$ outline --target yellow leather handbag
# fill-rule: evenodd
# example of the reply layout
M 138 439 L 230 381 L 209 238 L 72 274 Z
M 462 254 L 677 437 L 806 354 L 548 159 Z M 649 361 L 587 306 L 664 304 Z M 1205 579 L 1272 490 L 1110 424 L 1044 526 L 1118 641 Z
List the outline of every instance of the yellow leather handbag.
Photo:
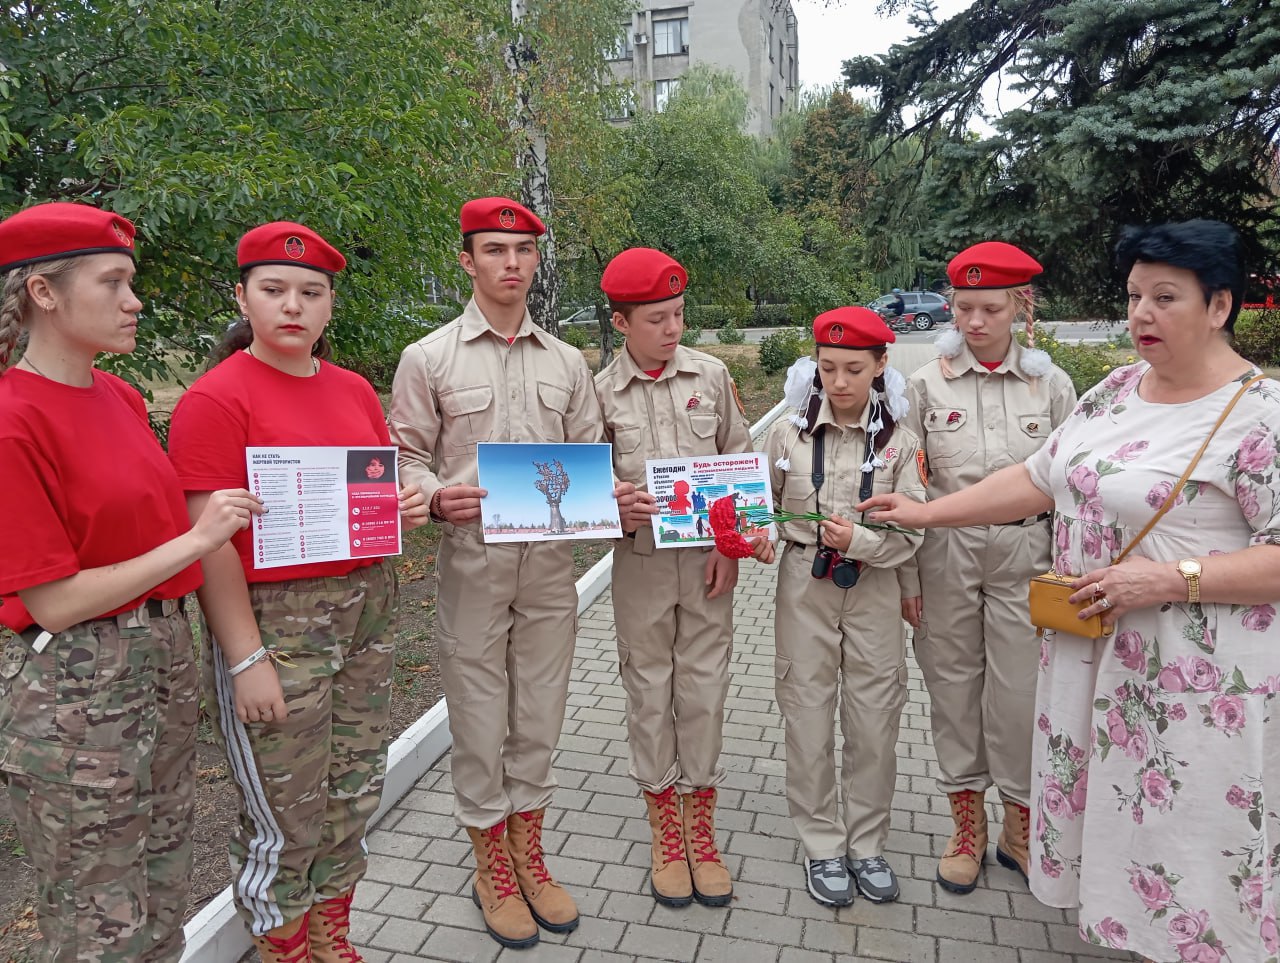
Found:
M 1051 571 L 1030 580 L 1028 601 L 1030 619 L 1040 637 L 1046 631 L 1063 632 L 1089 638 L 1112 635 L 1113 626 L 1104 626 L 1100 612 L 1082 621 L 1078 616 L 1081 610 L 1093 604 L 1093 598 L 1077 605 L 1067 601 L 1073 593 L 1072 585 L 1081 575 L 1059 575 Z M 1143 529 L 1112 561 L 1112 565 L 1119 563 L 1151 530 L 1163 515 L 1171 508 L 1214 436 L 1236 404 L 1249 388 L 1265 376 L 1258 374 L 1244 383 L 1228 404 L 1184 472 L 1154 516 Z

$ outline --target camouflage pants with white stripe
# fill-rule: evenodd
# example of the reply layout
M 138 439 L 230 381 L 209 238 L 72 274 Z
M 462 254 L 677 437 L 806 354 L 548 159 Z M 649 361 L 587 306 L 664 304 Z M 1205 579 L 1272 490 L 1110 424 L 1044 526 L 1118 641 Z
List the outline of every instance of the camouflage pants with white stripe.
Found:
M 383 560 L 343 576 L 251 585 L 250 595 L 265 647 L 288 657 L 293 666 L 276 665 L 289 714 L 285 721 L 242 724 L 235 718 L 232 682 L 220 652 L 207 652 L 205 683 L 216 696 L 210 707 L 240 795 L 240 818 L 230 843 L 236 905 L 256 936 L 296 919 L 315 903 L 347 893 L 364 876 L 367 860 L 364 838 L 368 822 L 378 807 L 387 757 L 394 632 L 398 595 L 392 562 Z
M 190 884 L 198 690 L 191 628 L 183 612 L 151 616 L 144 610 L 82 623 L 55 635 L 40 654 L 31 649 L 37 629 L 9 639 L 0 662 L 0 774 L 7 785 L 19 836 L 37 872 L 37 920 L 44 939 L 35 950 L 48 963 L 177 963 L 184 949 L 182 926 Z

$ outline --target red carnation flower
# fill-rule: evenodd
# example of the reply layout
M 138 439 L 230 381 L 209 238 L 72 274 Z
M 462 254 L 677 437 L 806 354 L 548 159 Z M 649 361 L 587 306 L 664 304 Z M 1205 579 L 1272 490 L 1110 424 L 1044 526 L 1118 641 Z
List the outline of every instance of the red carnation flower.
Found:
M 732 495 L 715 500 L 709 509 L 708 516 L 713 531 L 716 549 L 725 557 L 739 559 L 752 557 L 754 553 L 753 547 L 737 530 L 737 507 Z

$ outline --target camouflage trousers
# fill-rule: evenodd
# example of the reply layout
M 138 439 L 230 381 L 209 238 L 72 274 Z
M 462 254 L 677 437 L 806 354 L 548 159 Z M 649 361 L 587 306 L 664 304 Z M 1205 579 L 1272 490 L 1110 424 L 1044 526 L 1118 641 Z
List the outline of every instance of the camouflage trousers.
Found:
M 392 562 L 385 559 L 346 575 L 250 585 L 250 596 L 265 647 L 288 657 L 293 666 L 276 665 L 289 713 L 285 721 L 239 723 L 234 712 L 233 684 L 221 651 L 206 640 L 205 684 L 216 696 L 209 707 L 241 798 L 238 825 L 229 842 L 236 904 L 254 935 L 262 935 L 299 917 L 315 903 L 347 893 L 363 876 L 367 865 L 366 828 L 379 803 L 387 758 L 394 633 L 398 591 Z
M 34 865 L 38 881 L 37 921 L 44 940 L 36 949 L 51 963 L 124 963 L 178 961 L 184 949 L 182 926 L 190 883 L 198 690 L 191 629 L 185 615 L 170 601 L 171 615 L 162 615 L 160 603 L 115 617 L 84 622 L 54 636 L 40 654 L 31 649 L 37 629 L 9 639 L 0 662 L 0 768 L 11 801 L 19 837 Z

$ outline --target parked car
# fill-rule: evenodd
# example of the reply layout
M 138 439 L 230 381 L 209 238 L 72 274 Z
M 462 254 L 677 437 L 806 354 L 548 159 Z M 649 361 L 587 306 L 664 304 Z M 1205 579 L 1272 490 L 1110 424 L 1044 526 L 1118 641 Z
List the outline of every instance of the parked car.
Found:
M 589 305 L 577 308 L 567 315 L 559 320 L 559 325 L 572 325 L 590 323 L 594 323 L 597 319 L 597 308 L 593 305 Z
M 936 323 L 950 323 L 954 320 L 950 305 L 942 295 L 933 292 L 917 291 L 902 292 L 905 309 L 902 320 L 913 329 L 922 331 L 931 329 Z M 870 303 L 867 307 L 884 315 L 895 300 L 894 294 L 887 294 Z

